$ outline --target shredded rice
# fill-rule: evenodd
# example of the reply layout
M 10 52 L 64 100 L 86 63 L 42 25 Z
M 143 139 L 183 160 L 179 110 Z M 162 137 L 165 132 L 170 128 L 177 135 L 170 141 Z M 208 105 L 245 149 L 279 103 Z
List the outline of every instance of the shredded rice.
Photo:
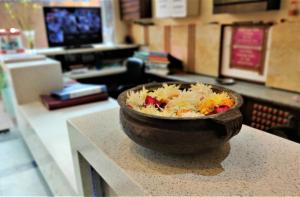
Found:
M 160 116 L 171 117 L 199 117 L 216 113 L 218 107 L 225 106 L 229 108 L 234 105 L 234 100 L 225 92 L 217 93 L 212 91 L 212 86 L 199 83 L 192 85 L 188 90 L 180 90 L 180 85 L 173 85 L 163 84 L 162 87 L 158 88 L 154 91 L 150 91 L 143 87 L 142 90 L 136 92 L 130 91 L 127 96 L 126 104 L 135 110 L 148 114 Z M 151 98 L 151 102 L 148 102 L 146 98 L 150 96 Z M 156 103 L 152 103 L 154 99 Z

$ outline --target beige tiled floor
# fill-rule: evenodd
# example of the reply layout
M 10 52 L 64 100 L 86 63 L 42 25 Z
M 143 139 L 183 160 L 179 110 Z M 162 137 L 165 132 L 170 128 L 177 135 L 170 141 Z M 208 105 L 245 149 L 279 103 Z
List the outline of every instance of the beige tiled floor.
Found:
M 35 162 L 29 152 L 26 146 L 16 130 L 12 126 L 12 122 L 7 114 L 3 110 L 3 106 L 0 100 L 0 130 L 10 128 L 11 131 L 4 133 L 0 133 L 0 196 L 50 196 L 52 195 L 40 172 L 37 167 Z

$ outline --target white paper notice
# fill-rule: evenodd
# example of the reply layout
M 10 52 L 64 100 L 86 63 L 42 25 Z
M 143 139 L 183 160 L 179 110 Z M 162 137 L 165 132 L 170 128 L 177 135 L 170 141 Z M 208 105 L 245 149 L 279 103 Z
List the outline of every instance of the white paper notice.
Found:
M 164 18 L 171 17 L 172 13 L 171 15 L 172 7 L 172 1 L 174 0 L 155 0 L 156 17 L 159 18 Z
M 172 0 L 172 9 L 171 13 L 172 12 L 171 16 L 174 17 L 186 17 L 187 15 L 187 0 Z

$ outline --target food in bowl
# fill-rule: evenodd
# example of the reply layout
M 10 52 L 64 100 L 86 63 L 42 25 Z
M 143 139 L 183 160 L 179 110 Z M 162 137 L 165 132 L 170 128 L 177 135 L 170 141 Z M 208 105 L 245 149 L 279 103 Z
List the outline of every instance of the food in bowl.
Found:
M 223 112 L 227 111 L 235 105 L 235 101 L 231 98 L 227 92 L 214 92 L 211 85 L 206 85 L 201 83 L 191 84 L 190 88 L 181 89 L 180 85 L 176 84 L 169 84 L 165 83 L 161 85 L 163 86 L 156 88 L 158 89 L 151 90 L 144 87 L 138 91 L 129 91 L 127 94 L 126 104 L 128 107 L 140 112 L 147 114 L 168 117 L 200 117 Z

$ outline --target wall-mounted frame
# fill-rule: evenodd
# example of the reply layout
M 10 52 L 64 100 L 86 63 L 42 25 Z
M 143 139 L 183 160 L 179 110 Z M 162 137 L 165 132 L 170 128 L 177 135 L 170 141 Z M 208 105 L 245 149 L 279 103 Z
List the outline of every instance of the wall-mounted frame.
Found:
M 233 27 L 232 31 L 231 46 L 230 68 L 236 68 L 254 71 L 261 75 L 263 75 L 265 64 L 264 64 L 266 48 L 266 44 L 268 27 L 264 26 L 242 26 L 240 27 Z
M 263 25 L 254 25 L 228 25 L 223 27 L 222 52 L 221 70 L 221 75 L 224 76 L 242 79 L 251 81 L 260 82 L 265 82 L 266 76 L 268 57 L 269 34 L 270 26 L 262 24 Z

